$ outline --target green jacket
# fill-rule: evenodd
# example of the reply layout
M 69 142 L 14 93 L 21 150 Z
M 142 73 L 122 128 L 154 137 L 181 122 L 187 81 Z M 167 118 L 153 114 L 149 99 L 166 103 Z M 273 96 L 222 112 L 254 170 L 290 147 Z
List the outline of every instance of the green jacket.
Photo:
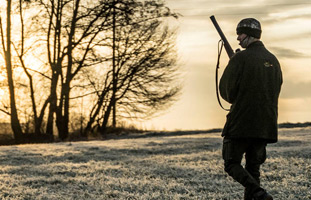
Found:
M 252 138 L 265 139 L 269 143 L 277 142 L 277 129 L 278 107 L 278 100 L 283 80 L 280 65 L 276 57 L 266 49 L 261 41 L 258 41 L 251 44 L 243 51 L 236 53 L 230 60 L 221 78 L 219 87 L 222 98 L 231 104 L 230 111 L 227 116 L 227 120 L 222 135 L 228 138 Z

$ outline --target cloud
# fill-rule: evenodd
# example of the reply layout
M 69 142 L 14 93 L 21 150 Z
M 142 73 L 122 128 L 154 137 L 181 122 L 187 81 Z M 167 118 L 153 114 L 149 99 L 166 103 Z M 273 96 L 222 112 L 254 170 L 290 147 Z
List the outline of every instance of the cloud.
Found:
M 269 48 L 277 57 L 282 58 L 307 58 L 311 56 L 309 55 L 307 55 L 303 53 L 296 51 L 295 50 L 281 47 L 271 47 Z
M 308 0 L 294 0 L 296 1 L 290 0 L 274 0 L 273 2 L 274 4 L 291 5 L 295 5 L 306 4 L 310 4 L 310 1 Z M 267 5 L 268 4 L 272 4 L 269 2 L 271 2 L 270 0 L 266 0 Z
M 265 22 L 270 24 L 282 22 L 286 20 L 299 19 L 311 19 L 311 13 L 293 13 L 290 15 L 286 16 L 272 17 L 264 20 Z
M 294 2 L 291 0 L 280 0 L 272 2 L 268 0 L 258 3 L 257 0 L 240 1 L 232 0 L 195 0 L 191 1 L 177 0 L 169 0 L 170 4 L 177 9 L 176 11 L 181 13 L 184 17 L 199 18 L 203 18 L 212 15 L 220 16 L 227 21 L 237 23 L 237 18 L 252 17 L 258 18 L 262 21 L 268 24 L 273 23 L 277 23 L 281 21 L 293 19 L 311 19 L 311 15 L 309 11 L 311 5 L 310 1 L 302 0 L 295 0 Z

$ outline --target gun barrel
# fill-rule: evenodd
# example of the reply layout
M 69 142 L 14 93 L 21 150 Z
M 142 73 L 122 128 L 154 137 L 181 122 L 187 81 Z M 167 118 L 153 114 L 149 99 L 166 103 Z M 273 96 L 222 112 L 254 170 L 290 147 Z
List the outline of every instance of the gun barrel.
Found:
M 234 54 L 233 49 L 231 47 L 229 43 L 221 29 L 216 20 L 215 16 L 213 14 L 210 18 L 216 29 L 221 38 L 221 39 L 224 43 L 224 46 L 227 53 L 230 59 Z

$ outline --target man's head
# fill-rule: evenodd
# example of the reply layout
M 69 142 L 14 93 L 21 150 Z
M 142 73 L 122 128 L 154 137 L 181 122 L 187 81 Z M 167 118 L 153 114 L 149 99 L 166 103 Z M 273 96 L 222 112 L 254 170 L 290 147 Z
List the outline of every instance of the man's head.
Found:
M 248 18 L 241 20 L 237 26 L 236 33 L 237 31 L 238 38 L 236 38 L 240 41 L 240 45 L 244 48 L 246 48 L 251 43 L 260 39 L 262 30 L 261 31 L 261 26 L 259 21 L 253 18 Z

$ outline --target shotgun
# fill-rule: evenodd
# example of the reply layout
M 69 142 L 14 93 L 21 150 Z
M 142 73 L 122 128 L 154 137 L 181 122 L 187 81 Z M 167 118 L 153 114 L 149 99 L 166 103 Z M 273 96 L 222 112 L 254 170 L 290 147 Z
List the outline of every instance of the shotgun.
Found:
M 223 41 L 225 49 L 227 53 L 227 54 L 229 57 L 230 59 L 234 54 L 234 52 L 225 36 L 217 22 L 215 17 L 214 16 L 213 14 L 210 18 L 216 29 L 221 38 L 222 42 Z
M 228 109 L 224 108 L 220 100 L 219 94 L 218 77 L 218 72 L 220 61 L 221 52 L 222 48 L 224 46 L 226 51 L 229 58 L 231 58 L 234 54 L 233 50 L 230 45 L 226 38 L 217 22 L 213 14 L 210 18 L 216 29 L 221 38 L 220 43 L 221 41 L 223 42 L 223 46 L 222 45 L 220 50 L 219 48 L 218 51 L 218 58 L 216 68 L 215 78 L 216 84 L 216 96 L 219 104 L 222 109 L 226 111 L 230 111 L 230 109 Z

